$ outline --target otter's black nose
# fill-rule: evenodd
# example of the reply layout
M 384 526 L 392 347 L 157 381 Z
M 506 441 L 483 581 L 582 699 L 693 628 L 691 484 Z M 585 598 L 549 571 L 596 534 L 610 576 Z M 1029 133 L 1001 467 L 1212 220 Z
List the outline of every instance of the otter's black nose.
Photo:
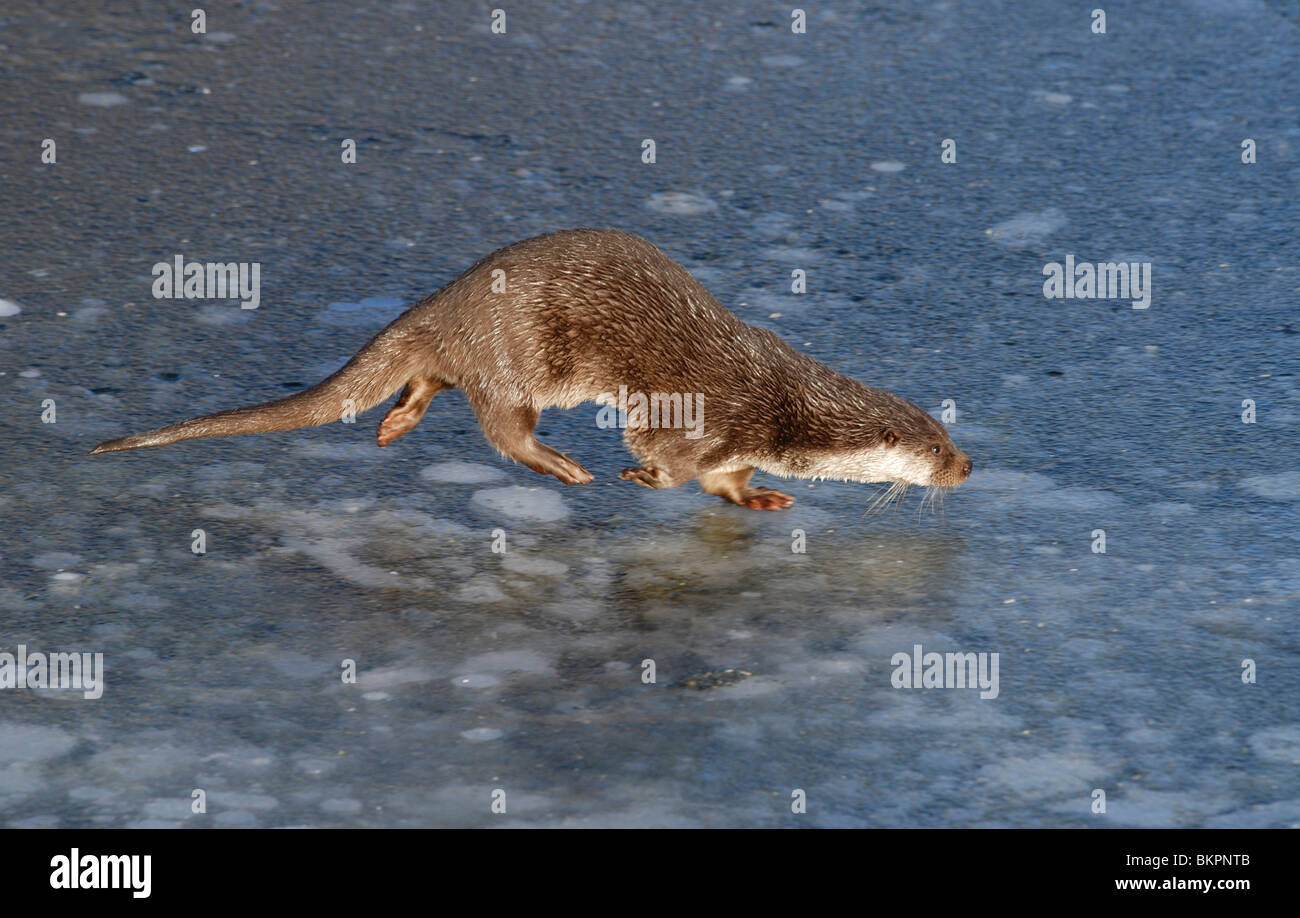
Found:
M 968 476 L 972 472 L 973 464 L 971 460 L 967 459 L 962 466 L 963 475 Z

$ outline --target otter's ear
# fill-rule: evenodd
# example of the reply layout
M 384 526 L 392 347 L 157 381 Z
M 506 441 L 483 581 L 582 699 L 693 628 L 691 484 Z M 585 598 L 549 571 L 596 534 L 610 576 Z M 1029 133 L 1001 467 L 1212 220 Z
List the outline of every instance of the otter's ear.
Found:
M 894 447 L 900 438 L 898 432 L 891 428 L 887 428 L 882 435 L 882 439 L 887 447 Z

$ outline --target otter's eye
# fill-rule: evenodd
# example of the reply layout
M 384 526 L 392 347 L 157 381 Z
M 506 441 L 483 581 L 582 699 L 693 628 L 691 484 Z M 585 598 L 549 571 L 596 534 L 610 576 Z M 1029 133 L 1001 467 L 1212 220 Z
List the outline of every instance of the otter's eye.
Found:
M 936 455 L 940 455 L 942 451 L 941 446 L 936 444 L 931 447 L 931 452 Z

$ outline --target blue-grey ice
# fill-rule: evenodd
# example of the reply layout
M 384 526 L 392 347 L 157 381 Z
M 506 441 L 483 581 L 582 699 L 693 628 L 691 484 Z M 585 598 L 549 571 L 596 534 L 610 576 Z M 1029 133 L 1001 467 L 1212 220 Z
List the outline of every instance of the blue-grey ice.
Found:
M 487 489 L 474 492 L 472 502 L 504 518 L 514 518 L 526 520 L 549 521 L 559 520 L 570 514 L 564 500 L 558 492 L 549 488 L 510 486 L 510 487 Z
M 127 97 L 120 93 L 111 91 L 103 91 L 99 92 L 86 92 L 79 94 L 78 101 L 85 105 L 97 107 L 111 107 L 124 104 L 128 101 Z
M 1064 227 L 1067 222 L 1065 214 L 1059 207 L 1050 207 L 1038 212 L 1025 212 L 994 225 L 988 232 L 993 241 L 1009 248 L 1024 248 L 1040 245 L 1046 238 Z
M 697 193 L 681 191 L 654 192 L 645 203 L 649 209 L 670 215 L 681 216 L 696 216 L 717 211 L 717 203 L 705 196 Z
M 1032 91 L 1032 95 L 1035 99 L 1049 104 L 1062 106 L 1067 105 L 1074 100 L 1069 94 L 1053 91 L 1037 89 Z
M 1291 470 L 1271 474 L 1250 476 L 1242 480 L 1242 487 L 1259 497 L 1269 500 L 1300 501 L 1300 471 Z
M 421 477 L 427 481 L 462 484 L 479 484 L 501 480 L 508 476 L 501 470 L 485 464 L 460 461 L 434 463 L 420 471 Z

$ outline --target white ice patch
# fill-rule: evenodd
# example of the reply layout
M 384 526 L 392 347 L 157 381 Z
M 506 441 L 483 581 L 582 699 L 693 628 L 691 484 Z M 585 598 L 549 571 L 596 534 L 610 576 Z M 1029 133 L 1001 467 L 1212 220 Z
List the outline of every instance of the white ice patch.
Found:
M 508 598 L 493 579 L 486 575 L 480 575 L 461 586 L 456 596 L 460 601 L 472 603 L 496 603 L 504 601 Z
M 60 728 L 11 723 L 0 724 L 0 734 L 5 740 L 0 746 L 0 763 L 37 762 L 62 756 L 74 747 L 77 741 L 74 735 Z
M 1185 502 L 1172 502 L 1166 501 L 1153 503 L 1148 506 L 1148 513 L 1151 518 L 1166 521 L 1173 517 L 1183 516 L 1195 512 L 1193 505 Z
M 479 727 L 466 730 L 461 732 L 460 736 L 468 742 L 477 743 L 491 741 L 500 738 L 503 734 L 501 730 L 495 728 L 485 727 Z
M 542 521 L 560 520 L 570 514 L 560 495 L 553 491 L 515 486 L 503 488 L 481 490 L 474 493 L 472 502 L 492 511 L 512 517 Z
M 124 104 L 128 101 L 127 97 L 117 92 L 89 92 L 78 95 L 78 101 L 82 104 L 100 107 L 109 107 Z
M 77 566 L 83 559 L 81 555 L 60 551 L 51 551 L 42 553 L 32 557 L 30 562 L 33 567 L 43 570 L 58 570 Z
M 1073 101 L 1072 97 L 1067 94 L 1051 91 L 1035 90 L 1031 93 L 1035 99 L 1049 104 L 1058 105 L 1066 105 Z
M 1300 725 L 1293 724 L 1255 732 L 1248 741 L 1256 756 L 1267 761 L 1291 765 L 1300 764 Z
M 345 538 L 317 537 L 306 539 L 285 535 L 283 544 L 286 549 L 298 552 L 310 558 L 342 579 L 369 589 L 399 588 L 417 590 L 432 589 L 432 583 L 427 578 L 395 575 L 392 571 L 362 562 L 351 554 L 363 541 L 359 538 Z
M 522 672 L 538 675 L 552 676 L 554 672 L 551 663 L 539 653 L 529 650 L 508 650 L 491 652 L 473 657 L 465 662 L 464 666 L 472 671 L 498 673 Z
M 905 167 L 905 164 L 895 161 L 878 161 L 871 163 L 870 168 L 875 171 L 885 173 L 894 173 L 902 171 Z
M 762 238 L 770 240 L 791 240 L 798 237 L 796 231 L 792 229 L 793 219 L 788 213 L 775 211 L 760 216 L 751 221 L 749 227 L 750 231 Z M 772 172 L 765 167 L 760 167 L 760 171 L 764 171 L 768 174 L 780 174 Z
M 73 320 L 80 323 L 92 323 L 110 312 L 106 307 L 94 305 L 89 305 L 81 308 L 72 314 Z
M 984 766 L 977 776 L 1000 790 L 1022 797 L 1039 798 L 1070 795 L 1083 797 L 1109 773 L 1109 769 L 1084 755 L 1051 753 L 1035 757 L 1009 757 Z
M 1040 243 L 1049 235 L 1065 226 L 1067 222 L 1064 212 L 1060 208 L 1052 207 L 1039 212 L 1025 212 L 994 226 L 987 232 L 994 242 L 1010 248 L 1025 248 Z
M 1271 475 L 1257 476 L 1244 479 L 1241 485 L 1247 490 L 1259 497 L 1267 500 L 1284 501 L 1293 501 L 1300 500 L 1300 471 L 1287 471 Z
M 20 305 L 12 301 L 0 299 L 0 318 L 15 316 L 21 313 L 22 309 Z
M 252 310 L 231 309 L 224 305 L 219 305 L 212 303 L 203 303 L 193 313 L 194 321 L 209 326 L 226 326 L 245 323 L 251 320 L 253 314 Z
M 333 815 L 348 816 L 358 815 L 362 810 L 362 803 L 358 800 L 351 798 L 332 798 L 321 801 L 319 805 L 322 811 Z
M 1116 495 L 1100 490 L 1059 486 L 1049 477 L 1039 473 L 989 469 L 981 469 L 961 488 L 968 491 L 988 491 L 996 493 L 1001 506 L 1006 507 L 1012 504 L 1031 509 L 1074 510 L 1094 510 L 1117 506 L 1121 501 Z
M 569 568 L 566 564 L 544 558 L 520 556 L 513 554 L 508 554 L 503 558 L 502 566 L 511 572 L 528 575 L 535 575 L 557 577 L 567 572 Z
M 647 207 L 658 212 L 678 216 L 695 216 L 716 211 L 717 205 L 713 200 L 701 195 L 679 191 L 654 193 L 646 202 Z
M 767 258 L 775 261 L 798 265 L 821 260 L 823 256 L 818 250 L 802 247 L 776 247 L 764 250 L 763 255 Z
M 486 465 L 462 461 L 452 461 L 432 464 L 421 470 L 420 475 L 422 479 L 433 481 L 462 484 L 478 484 L 499 480 L 504 477 L 504 473 L 498 469 Z
M 168 819 L 183 820 L 192 815 L 192 799 L 188 797 L 179 797 L 177 798 L 155 798 L 146 802 L 143 807 L 143 815 L 156 819 Z

